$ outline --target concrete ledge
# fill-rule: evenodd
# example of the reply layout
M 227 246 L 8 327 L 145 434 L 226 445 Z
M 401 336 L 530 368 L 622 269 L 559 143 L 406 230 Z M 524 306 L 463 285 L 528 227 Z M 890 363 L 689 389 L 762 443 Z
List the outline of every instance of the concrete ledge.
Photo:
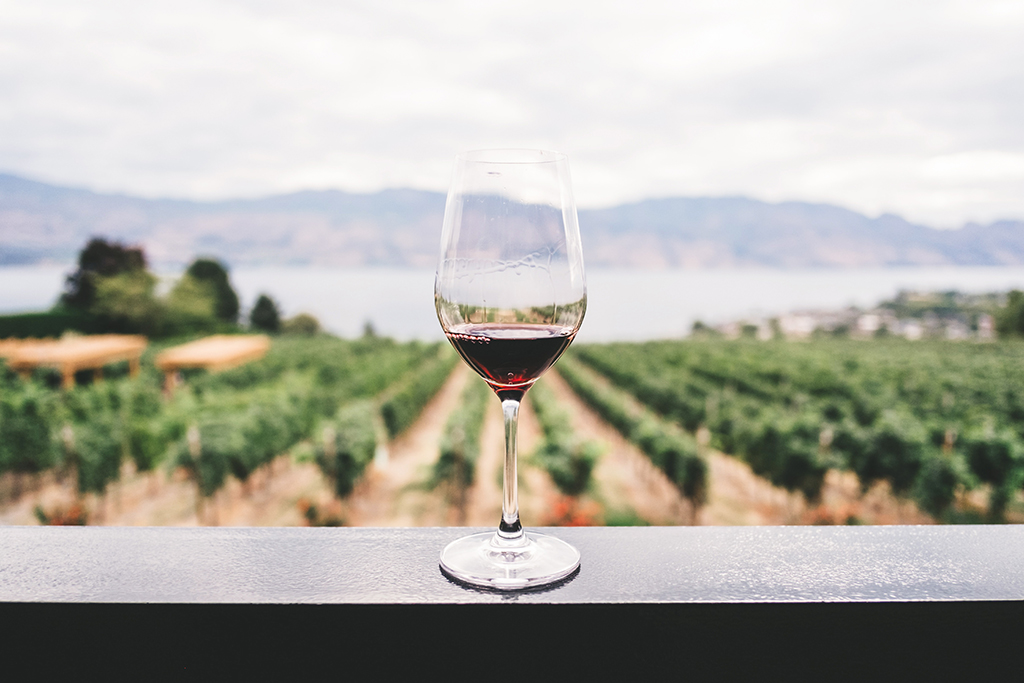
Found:
M 797 602 L 867 602 L 1024 600 L 1024 526 L 931 526 L 925 527 L 731 527 L 564 528 L 547 530 L 578 546 L 583 558 L 580 573 L 565 585 L 551 591 L 506 595 L 469 590 L 447 580 L 438 569 L 438 552 L 447 542 L 466 533 L 465 528 L 369 529 L 30 527 L 0 527 L 0 602 L 51 602 L 312 604 L 459 604 L 520 603 L 559 604 Z
M 558 674 L 656 673 L 735 675 L 812 673 L 818 679 L 970 674 L 1014 662 L 1024 627 L 1024 528 L 1009 526 L 931 527 L 605 528 L 547 530 L 580 547 L 583 557 L 580 574 L 554 590 L 508 595 L 466 589 L 447 580 L 436 567 L 439 549 L 466 529 L 316 529 L 0 528 L 0 641 L 8 661 L 26 660 L 44 668 L 119 668 L 141 672 L 187 669 L 232 676 L 274 672 L 346 675 L 357 663 L 373 666 L 376 673 L 458 672 L 527 658 L 530 668 Z

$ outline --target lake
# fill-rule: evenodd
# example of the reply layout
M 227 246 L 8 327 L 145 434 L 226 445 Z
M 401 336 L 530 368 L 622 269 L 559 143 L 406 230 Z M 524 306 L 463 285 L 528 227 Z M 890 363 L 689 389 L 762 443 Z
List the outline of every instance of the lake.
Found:
M 588 311 L 578 341 L 638 340 L 680 337 L 688 333 L 695 319 L 714 324 L 747 317 L 768 316 L 803 309 L 836 309 L 851 305 L 870 307 L 904 289 L 930 291 L 954 290 L 976 293 L 1024 288 L 1024 267 L 940 267 L 778 270 L 774 269 L 656 270 L 588 270 Z M 400 339 L 441 339 L 441 333 L 433 308 L 433 271 L 381 268 L 239 267 L 230 276 L 246 311 L 261 292 L 275 299 L 286 317 L 304 311 L 316 316 L 328 330 L 346 337 L 361 335 L 365 322 L 371 322 L 378 333 Z M 0 267 L 0 313 L 45 310 L 57 299 L 70 266 Z

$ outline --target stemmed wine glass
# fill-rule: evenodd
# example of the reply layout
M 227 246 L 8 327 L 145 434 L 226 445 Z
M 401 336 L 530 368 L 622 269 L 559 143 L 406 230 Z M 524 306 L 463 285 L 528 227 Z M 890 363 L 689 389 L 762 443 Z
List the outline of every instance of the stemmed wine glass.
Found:
M 504 471 L 502 518 L 496 532 L 477 533 L 454 541 L 441 552 L 440 567 L 451 578 L 477 586 L 509 590 L 542 586 L 570 576 L 579 566 L 580 554 L 574 547 L 552 536 L 523 530 L 519 517 L 517 487 L 517 429 L 519 405 L 526 392 L 570 344 L 582 323 L 587 303 L 581 243 L 566 154 L 536 150 L 480 150 L 457 155 L 444 216 L 440 255 L 435 284 L 435 301 L 438 318 L 450 342 L 469 365 L 485 379 L 500 399 L 504 417 L 506 449 Z

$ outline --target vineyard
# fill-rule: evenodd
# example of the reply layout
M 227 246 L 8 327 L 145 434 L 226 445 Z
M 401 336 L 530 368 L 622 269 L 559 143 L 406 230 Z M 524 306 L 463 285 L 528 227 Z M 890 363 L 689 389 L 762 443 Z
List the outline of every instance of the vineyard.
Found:
M 217 375 L 196 371 L 172 397 L 163 396 L 160 376 L 149 361 L 140 377 L 116 379 L 63 391 L 49 388 L 45 376 L 29 382 L 4 372 L 0 401 L 0 471 L 6 476 L 8 495 L 17 495 L 26 482 L 48 473 L 61 482 L 70 479 L 75 493 L 76 518 L 83 518 L 82 499 L 89 494 L 103 497 L 128 468 L 136 474 L 159 470 L 187 478 L 196 487 L 197 516 L 202 517 L 202 506 L 232 479 L 243 484 L 285 452 L 309 453 L 339 497 L 347 496 L 387 433 L 403 430 L 448 376 L 456 357 L 447 347 L 373 339 L 347 341 L 326 337 L 278 339 L 265 359 Z M 36 514 L 45 522 L 51 513 L 41 508 Z
M 969 501 L 984 497 L 983 518 L 1002 521 L 1024 482 L 1024 346 L 1014 342 L 992 344 L 827 341 L 808 343 L 776 343 L 699 341 L 583 346 L 574 349 L 574 358 L 663 419 L 696 436 L 704 436 L 710 447 L 741 459 L 755 472 L 778 486 L 799 493 L 810 503 L 819 499 L 830 471 L 854 473 L 864 492 L 881 482 L 897 497 L 914 501 L 918 507 L 940 520 L 967 521 L 979 512 Z M 580 373 L 572 362 L 560 368 L 569 379 Z M 620 409 L 600 408 L 618 425 Z M 597 397 L 588 400 L 599 407 L 608 403 Z M 588 388 L 577 381 L 576 388 L 588 397 Z M 626 432 L 638 434 L 636 426 L 624 425 Z
M 1024 511 L 1019 499 L 1024 475 L 1024 345 L 823 340 L 808 343 L 695 340 L 576 346 L 526 396 L 520 424 L 521 504 L 526 524 L 692 524 L 1016 521 Z M 137 377 L 109 370 L 106 380 L 64 390 L 45 370 L 26 381 L 6 369 L 0 375 L 0 519 L 1 523 L 492 525 L 499 515 L 502 427 L 499 403 L 483 382 L 464 367 L 446 344 L 401 343 L 374 337 L 346 340 L 325 336 L 275 338 L 266 358 L 224 372 L 186 371 L 183 385 L 167 394 L 152 359 L 166 346 L 148 348 Z

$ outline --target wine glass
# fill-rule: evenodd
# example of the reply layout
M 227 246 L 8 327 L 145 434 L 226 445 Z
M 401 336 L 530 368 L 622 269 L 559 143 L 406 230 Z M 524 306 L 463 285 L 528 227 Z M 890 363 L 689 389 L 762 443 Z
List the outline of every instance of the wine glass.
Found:
M 566 154 L 536 150 L 479 150 L 457 155 L 445 211 L 440 255 L 435 284 L 435 303 L 440 324 L 457 352 L 490 385 L 500 399 L 504 418 L 506 447 L 504 467 L 502 518 L 496 532 L 478 533 L 454 541 L 441 552 L 440 567 L 451 578 L 477 586 L 506 590 L 540 587 L 570 576 L 579 566 L 580 554 L 572 545 L 549 535 L 525 531 L 520 523 L 517 490 L 517 430 L 519 405 L 528 388 L 551 366 L 572 341 L 583 320 L 586 307 L 586 291 L 581 244 Z

